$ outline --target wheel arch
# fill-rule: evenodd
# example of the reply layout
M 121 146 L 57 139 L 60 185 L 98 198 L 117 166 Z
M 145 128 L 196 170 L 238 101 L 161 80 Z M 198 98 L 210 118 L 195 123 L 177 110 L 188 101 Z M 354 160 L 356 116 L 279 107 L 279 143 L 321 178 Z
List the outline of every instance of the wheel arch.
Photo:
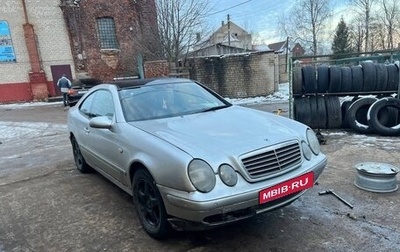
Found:
M 141 162 L 139 161 L 133 161 L 130 166 L 129 169 L 129 174 L 128 172 L 130 185 L 131 187 L 131 191 L 133 188 L 133 182 L 134 176 L 137 171 L 141 169 L 146 170 L 153 178 L 154 180 L 154 177 L 150 170 Z

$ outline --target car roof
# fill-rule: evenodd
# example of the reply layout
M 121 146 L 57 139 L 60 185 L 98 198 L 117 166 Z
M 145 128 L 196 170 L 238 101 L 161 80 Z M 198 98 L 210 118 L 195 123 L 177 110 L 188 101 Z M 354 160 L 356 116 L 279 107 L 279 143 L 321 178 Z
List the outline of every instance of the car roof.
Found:
M 122 89 L 134 87 L 146 85 L 160 84 L 164 84 L 181 83 L 193 82 L 193 81 L 189 79 L 179 78 L 170 78 L 167 77 L 163 78 L 154 78 L 142 79 L 124 80 L 120 80 L 114 81 L 110 83 L 115 85 L 120 89 Z

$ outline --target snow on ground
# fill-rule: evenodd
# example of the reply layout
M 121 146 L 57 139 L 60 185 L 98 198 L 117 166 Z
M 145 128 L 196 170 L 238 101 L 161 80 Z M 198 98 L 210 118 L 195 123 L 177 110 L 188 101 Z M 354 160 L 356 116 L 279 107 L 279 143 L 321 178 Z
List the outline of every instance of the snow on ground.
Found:
M 266 96 L 262 96 L 250 98 L 244 98 L 236 99 L 224 98 L 230 102 L 230 103 L 239 105 L 241 104 L 245 104 L 266 103 L 273 103 L 288 102 L 289 100 L 289 83 L 282 83 L 284 84 L 279 84 L 279 90 L 276 92 L 270 95 Z
M 18 103 L 4 104 L 0 104 L 0 108 L 5 109 L 13 109 L 31 107 L 46 106 L 50 106 L 61 105 L 63 104 L 62 100 L 61 102 L 32 102 Z

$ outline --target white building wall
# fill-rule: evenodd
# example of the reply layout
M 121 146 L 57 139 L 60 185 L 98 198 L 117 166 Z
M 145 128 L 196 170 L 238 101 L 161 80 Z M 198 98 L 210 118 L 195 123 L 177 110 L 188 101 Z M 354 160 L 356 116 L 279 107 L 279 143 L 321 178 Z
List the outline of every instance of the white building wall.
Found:
M 73 59 L 70 47 L 68 33 L 60 6 L 60 0 L 25 0 L 29 23 L 33 25 L 36 36 L 38 46 L 39 54 L 44 72 L 48 81 L 52 81 L 52 76 L 50 66 L 55 65 L 71 65 L 72 76 L 75 76 Z M 8 21 L 13 42 L 14 49 L 16 56 L 16 63 L 0 63 L 0 84 L 5 83 L 13 83 L 28 82 L 29 78 L 28 74 L 31 70 L 28 53 L 25 42 L 23 27 L 25 21 L 22 3 L 22 0 L 1 0 L 0 5 L 0 19 Z
M 71 65 L 72 76 L 75 76 L 74 71 L 74 66 L 67 28 L 64 21 L 63 14 L 60 7 L 60 0 L 26 0 L 27 10 L 28 10 L 29 22 L 34 25 L 35 32 L 38 40 L 39 53 L 42 61 L 42 67 L 46 74 L 47 80 L 52 80 L 50 65 Z
M 16 62 L 0 62 L 0 84 L 9 83 L 13 83 L 28 82 L 29 80 L 28 72 L 30 71 L 29 59 L 24 37 L 23 25 L 25 21 L 23 14 L 23 8 L 20 0 L 1 0 L 0 5 L 0 19 L 7 21 L 9 26 L 16 59 Z

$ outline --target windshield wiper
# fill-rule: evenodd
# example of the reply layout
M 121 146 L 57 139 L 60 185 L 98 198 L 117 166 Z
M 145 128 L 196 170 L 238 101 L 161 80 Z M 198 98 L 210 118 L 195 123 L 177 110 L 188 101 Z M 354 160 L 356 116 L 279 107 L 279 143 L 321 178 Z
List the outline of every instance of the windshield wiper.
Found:
M 206 112 L 213 111 L 229 107 L 232 105 L 225 105 L 227 104 L 213 107 L 207 108 L 201 111 L 202 112 Z

